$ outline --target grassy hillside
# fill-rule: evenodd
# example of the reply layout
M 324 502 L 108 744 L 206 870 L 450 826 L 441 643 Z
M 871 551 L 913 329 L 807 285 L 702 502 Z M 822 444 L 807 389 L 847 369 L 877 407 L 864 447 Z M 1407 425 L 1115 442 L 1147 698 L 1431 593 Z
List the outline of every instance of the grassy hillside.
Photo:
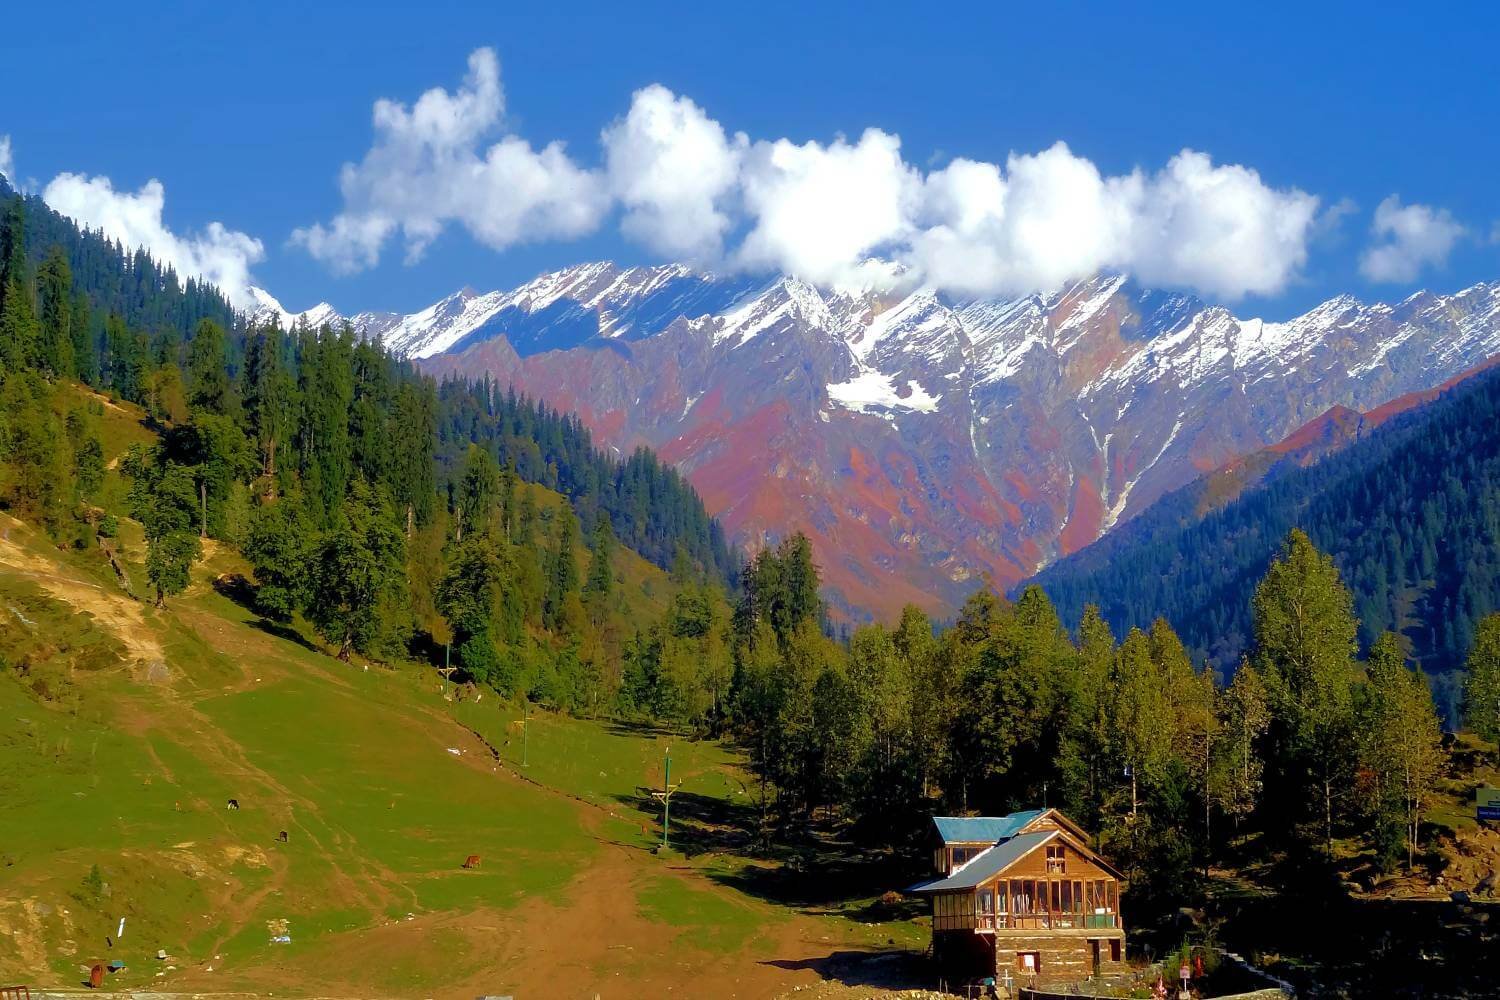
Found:
M 834 951 L 918 940 L 913 924 L 875 925 L 778 904 L 753 891 L 761 865 L 708 850 L 713 818 L 747 809 L 746 779 L 737 756 L 719 745 L 543 714 L 527 721 L 527 767 L 522 769 L 517 710 L 491 695 L 456 702 L 430 669 L 339 663 L 299 629 L 268 625 L 213 584 L 244 567 L 233 552 L 211 544 L 188 592 L 158 611 L 127 596 L 100 551 L 62 552 L 24 523 L 0 515 L 0 875 L 0 979 L 61 986 L 79 984 L 93 961 L 126 963 L 111 983 L 121 988 L 238 989 L 299 994 L 661 996 L 672 983 L 732 981 L 739 996 L 772 995 L 817 976 L 808 969 Z M 663 746 L 670 743 L 693 859 L 653 855 L 660 828 L 644 789 L 660 783 Z M 107 407 L 103 420 L 109 460 L 144 432 L 130 408 Z M 122 523 L 120 556 L 127 578 L 140 577 L 140 530 Z M 640 596 L 658 570 L 626 554 L 620 571 Z M 476 870 L 461 867 L 471 853 L 483 859 Z

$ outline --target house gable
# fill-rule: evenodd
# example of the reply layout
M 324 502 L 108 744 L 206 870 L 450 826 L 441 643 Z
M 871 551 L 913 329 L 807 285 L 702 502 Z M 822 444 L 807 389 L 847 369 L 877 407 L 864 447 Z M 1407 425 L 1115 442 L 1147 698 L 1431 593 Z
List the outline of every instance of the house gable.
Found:
M 1018 850 L 990 875 L 983 880 L 986 884 L 1004 878 L 1026 877 L 1039 878 L 1062 876 L 1081 878 L 1111 878 L 1119 881 L 1122 874 L 1066 829 L 1040 830 L 1018 836 L 1015 841 L 1028 840 L 1025 850 Z
M 1021 828 L 1020 832 L 1032 832 L 1041 830 L 1056 829 L 1067 831 L 1079 841 L 1086 843 L 1091 839 L 1085 830 L 1059 810 L 1054 808 L 1048 808 L 1040 811 Z

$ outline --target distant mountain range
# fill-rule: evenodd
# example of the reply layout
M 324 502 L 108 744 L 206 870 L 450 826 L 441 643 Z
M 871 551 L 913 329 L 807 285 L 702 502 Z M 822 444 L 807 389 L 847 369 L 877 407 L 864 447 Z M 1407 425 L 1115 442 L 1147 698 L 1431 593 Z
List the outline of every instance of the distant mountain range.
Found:
M 1076 551 L 1178 487 L 1270 446 L 1334 406 L 1365 411 L 1404 394 L 1431 388 L 1500 352 L 1500 283 L 1480 284 L 1448 296 L 1422 292 L 1394 305 L 1366 305 L 1342 295 L 1286 323 L 1247 319 L 1188 295 L 1140 288 L 1122 276 L 1103 275 L 1045 294 L 1009 299 L 958 299 L 919 288 L 895 295 L 867 289 L 818 289 L 793 278 L 755 279 L 698 273 L 680 265 L 634 268 L 595 263 L 548 274 L 507 293 L 464 290 L 412 315 L 365 313 L 347 317 L 355 328 L 440 374 L 489 375 L 580 415 L 601 443 L 624 450 L 645 443 L 682 468 L 735 539 L 754 547 L 795 528 L 810 535 L 834 601 L 855 614 L 891 615 L 909 600 L 940 613 L 950 610 L 987 575 L 1003 588 Z M 290 315 L 268 296 L 258 315 L 287 324 L 341 320 L 328 306 Z

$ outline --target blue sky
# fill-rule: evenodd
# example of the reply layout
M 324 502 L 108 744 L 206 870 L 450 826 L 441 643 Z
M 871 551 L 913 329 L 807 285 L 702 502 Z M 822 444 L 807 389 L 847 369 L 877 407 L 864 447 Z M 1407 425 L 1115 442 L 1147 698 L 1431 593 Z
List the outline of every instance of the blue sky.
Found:
M 251 276 L 295 309 L 325 298 L 341 309 L 416 309 L 466 283 L 482 289 L 513 285 L 545 269 L 603 256 L 630 263 L 666 259 L 677 212 L 708 207 L 602 195 L 587 219 L 555 223 L 556 205 L 530 216 L 569 235 L 535 242 L 475 238 L 474 201 L 441 215 L 413 263 L 411 234 L 396 222 L 373 264 L 345 274 L 289 240 L 296 229 L 368 212 L 340 197 L 339 167 L 361 161 L 375 140 L 370 109 L 380 97 L 410 105 L 431 87 L 460 92 L 471 52 L 489 46 L 498 57 L 504 108 L 471 149 L 482 160 L 490 144 L 514 135 L 536 150 L 560 140 L 571 170 L 602 170 L 601 129 L 631 112 L 635 92 L 656 83 L 747 144 L 733 156 L 771 163 L 776 140 L 853 151 L 869 127 L 899 139 L 899 160 L 919 183 L 959 158 L 1005 167 L 1009 154 L 1038 154 L 1060 141 L 1106 179 L 1141 169 L 1147 186 L 1128 250 L 1100 249 L 1101 259 L 1134 261 L 1164 284 L 1184 284 L 1235 302 L 1237 312 L 1282 318 L 1339 291 L 1389 300 L 1422 286 L 1445 290 L 1500 277 L 1495 163 L 1500 162 L 1500 89 L 1494 77 L 1500 15 L 1482 4 L 1383 15 L 1370 6 L 1072 5 L 742 5 L 705 14 L 706 5 L 364 4 L 343 8 L 267 3 L 98 7 L 87 30 L 60 29 L 57 6 L 26 4 L 8 12 L 0 80 L 10 98 L 0 115 L 18 180 L 40 192 L 61 172 L 108 180 L 117 195 L 160 180 L 164 227 L 188 241 L 215 222 L 261 241 Z M 1185 147 L 1255 171 L 1278 221 L 1297 230 L 1265 255 L 1256 241 L 1204 251 L 1222 258 L 1207 270 L 1136 232 L 1154 225 L 1176 188 L 1153 182 Z M 808 250 L 821 234 L 795 229 L 796 193 L 753 181 L 747 165 L 710 201 L 723 226 L 707 257 L 720 265 L 801 268 L 816 280 L 845 275 L 853 245 Z M 1055 252 L 1000 236 L 963 236 L 957 256 L 995 249 L 1007 291 L 1067 268 L 1092 235 L 1087 217 Z M 1398 195 L 1384 243 L 1405 240 L 1381 263 L 1361 265 L 1379 203 Z M 941 264 L 922 245 L 911 252 L 942 279 L 965 287 L 974 278 Z M 1236 283 L 1236 253 L 1264 274 Z M 387 170 L 368 182 L 402 190 L 402 177 Z M 758 189 L 771 206 L 758 215 L 742 207 Z M 623 235 L 622 216 L 645 215 Z

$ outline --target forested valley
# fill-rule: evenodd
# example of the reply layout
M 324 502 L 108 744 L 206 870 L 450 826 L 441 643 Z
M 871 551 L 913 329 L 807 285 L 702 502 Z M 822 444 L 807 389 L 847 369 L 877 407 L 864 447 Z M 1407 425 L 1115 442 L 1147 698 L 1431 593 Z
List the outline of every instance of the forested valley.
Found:
M 756 776 L 755 835 L 762 845 L 836 835 L 872 847 L 910 852 L 932 813 L 996 812 L 1048 804 L 1065 807 L 1127 872 L 1137 913 L 1164 912 L 1202 892 L 1210 868 L 1251 855 L 1287 865 L 1289 880 L 1360 854 L 1378 872 L 1418 866 L 1427 843 L 1426 811 L 1451 763 L 1428 680 L 1411 662 L 1409 643 L 1318 546 L 1330 518 L 1290 516 L 1266 539 L 1261 570 L 1229 592 L 1220 618 L 1176 620 L 1131 610 L 1142 625 L 1118 634 L 1093 604 L 1065 622 L 1038 585 L 1009 601 L 982 587 L 943 628 L 910 606 L 896 623 L 837 630 L 829 623 L 808 541 L 795 533 L 743 564 L 688 484 L 644 449 L 620 461 L 599 452 L 577 420 L 488 381 L 438 383 L 348 330 L 249 328 L 217 291 L 158 267 L 148 256 L 71 227 L 34 198 L 8 197 L 0 236 L 0 428 L 4 457 L 0 500 L 66 548 L 107 550 L 120 526 L 98 504 L 104 476 L 96 419 L 109 398 L 144 406 L 157 443 L 132 449 L 123 462 L 130 510 L 144 528 L 151 602 L 171 603 L 208 544 L 237 547 L 253 569 L 247 598 L 269 622 L 306 621 L 336 657 L 452 665 L 463 680 L 561 711 L 642 721 L 743 746 Z M 1469 666 L 1460 719 L 1486 741 L 1500 737 L 1500 616 L 1474 616 L 1474 602 L 1440 642 L 1462 647 Z M 1381 521 L 1371 532 L 1371 567 L 1421 563 L 1427 543 Z M 1437 483 L 1445 497 L 1469 478 L 1461 467 L 1409 468 L 1394 438 L 1380 474 Z M 1201 655 L 1223 614 L 1244 622 L 1243 659 L 1218 672 Z M 626 550 L 663 569 L 661 589 L 622 568 Z M 61 385 L 85 384 L 103 397 L 69 409 Z M 1388 496 L 1386 478 L 1348 488 Z
M 1116 629 L 1146 624 L 1161 614 L 1178 624 L 1195 657 L 1209 659 L 1222 671 L 1231 670 L 1253 639 L 1250 596 L 1279 539 L 1296 526 L 1333 557 L 1353 595 L 1362 645 L 1369 647 L 1386 630 L 1399 633 L 1409 653 L 1435 678 L 1440 710 L 1448 723 L 1457 725 L 1462 711 L 1462 664 L 1475 643 L 1481 622 L 1500 605 L 1500 380 L 1486 370 L 1313 464 L 1278 463 L 1261 486 L 1221 506 L 1214 505 L 1208 477 L 1177 491 L 1088 548 L 1043 571 L 1036 579 L 1071 619 L 1093 602 Z

